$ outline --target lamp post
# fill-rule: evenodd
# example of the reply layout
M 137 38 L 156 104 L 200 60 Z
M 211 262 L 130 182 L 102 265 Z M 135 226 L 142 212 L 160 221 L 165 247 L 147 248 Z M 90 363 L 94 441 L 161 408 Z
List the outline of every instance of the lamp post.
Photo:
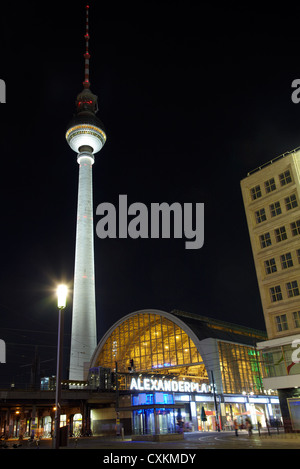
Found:
M 56 406 L 55 415 L 55 423 L 53 443 L 53 448 L 58 450 L 59 446 L 59 436 L 60 420 L 61 408 L 60 404 L 61 390 L 62 368 L 62 360 L 63 338 L 63 311 L 66 307 L 67 289 L 66 285 L 59 285 L 57 289 L 57 296 L 58 302 L 57 304 L 59 312 L 58 334 L 57 355 L 57 361 L 56 384 L 56 393 L 55 408 Z
M 217 431 L 220 432 L 220 423 L 219 419 L 218 406 L 216 398 L 215 386 L 214 377 L 213 371 L 211 369 L 212 383 L 213 393 L 215 409 L 216 417 L 216 421 Z

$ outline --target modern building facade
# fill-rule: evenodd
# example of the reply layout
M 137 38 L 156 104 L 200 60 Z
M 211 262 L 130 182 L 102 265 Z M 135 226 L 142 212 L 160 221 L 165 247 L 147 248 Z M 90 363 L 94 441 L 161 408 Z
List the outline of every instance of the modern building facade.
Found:
M 241 187 L 256 271 L 268 337 L 268 341 L 257 344 L 257 349 L 261 352 L 263 360 L 263 368 L 264 386 L 270 388 L 278 390 L 286 430 L 300 430 L 300 416 L 296 415 L 297 405 L 300 404 L 298 387 L 300 387 L 300 365 L 297 361 L 296 352 L 297 342 L 300 338 L 300 149 L 296 149 L 280 156 L 251 172 L 241 182 Z M 288 410 L 292 408 L 292 415 Z
M 254 424 L 260 423 L 265 427 L 267 422 L 280 421 L 279 399 L 272 391 L 263 389 L 259 353 L 254 346 L 258 340 L 263 340 L 267 337 L 263 332 L 193 314 L 176 311 L 169 313 L 157 310 L 140 310 L 124 317 L 110 328 L 99 343 L 91 361 L 90 378 L 95 382 L 99 369 L 112 370 L 117 376 L 118 402 L 117 406 L 121 423 L 134 434 L 158 434 L 176 431 L 181 424 L 197 430 L 233 428 L 233 419 L 241 423 L 248 415 Z M 109 424 L 114 414 L 114 409 L 107 410 L 107 420 L 102 409 L 93 411 L 91 418 L 93 431 L 104 423 Z M 202 421 L 203 409 L 208 420 Z
M 95 158 L 95 154 L 101 150 L 106 140 L 106 136 L 103 125 L 96 115 L 98 110 L 97 97 L 90 91 L 89 70 L 89 60 L 90 56 L 88 46 L 89 39 L 88 20 L 89 7 L 86 5 L 86 31 L 85 35 L 86 49 L 84 56 L 85 60 L 85 77 L 82 92 L 78 94 L 76 101 L 76 112 L 68 127 L 66 134 L 66 139 L 71 149 L 77 153 L 77 161 L 79 165 L 79 174 L 76 239 L 73 297 L 72 328 L 71 339 L 70 367 L 69 376 L 71 380 L 84 380 L 87 375 L 89 362 L 97 344 L 97 337 L 95 289 L 94 254 L 93 192 L 92 187 L 92 168 Z

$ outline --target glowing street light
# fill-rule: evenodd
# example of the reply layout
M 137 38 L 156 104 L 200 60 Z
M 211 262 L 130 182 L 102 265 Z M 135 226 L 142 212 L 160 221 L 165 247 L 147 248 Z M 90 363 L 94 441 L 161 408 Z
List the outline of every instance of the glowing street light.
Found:
M 66 301 L 68 289 L 67 286 L 62 284 L 58 286 L 57 291 L 58 305 L 58 309 L 65 309 L 66 305 Z
M 61 408 L 60 404 L 61 392 L 62 366 L 62 360 L 63 338 L 63 311 L 66 307 L 67 291 L 68 290 L 66 285 L 59 285 L 57 289 L 57 304 L 59 312 L 58 336 L 57 355 L 57 362 L 56 385 L 55 418 L 55 426 L 54 431 L 53 446 L 55 449 L 59 449 L 59 444 L 60 420 Z

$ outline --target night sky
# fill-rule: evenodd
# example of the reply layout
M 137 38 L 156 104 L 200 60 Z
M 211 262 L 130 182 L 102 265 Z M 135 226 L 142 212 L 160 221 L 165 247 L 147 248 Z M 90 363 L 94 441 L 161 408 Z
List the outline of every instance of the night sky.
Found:
M 95 257 L 98 339 L 122 316 L 140 309 L 182 310 L 263 330 L 265 326 L 240 188 L 240 181 L 251 170 L 277 156 L 300 145 L 300 106 L 291 102 L 292 80 L 300 78 L 299 19 L 300 7 L 275 3 L 267 11 L 240 3 L 236 8 L 203 2 L 183 1 L 121 2 L 90 2 L 90 71 L 91 90 L 98 95 L 99 111 L 97 115 L 105 125 L 107 141 L 93 165 L 94 195 L 94 214 L 100 202 L 112 202 L 117 208 L 119 194 L 127 194 L 129 203 L 142 202 L 149 207 L 152 202 L 205 203 L 205 244 L 200 250 L 185 250 L 184 239 L 100 239 L 95 235 Z M 31 363 L 36 350 L 40 357 L 42 376 L 55 374 L 58 312 L 56 306 L 55 287 L 63 281 L 72 286 L 74 264 L 78 171 L 76 156 L 65 141 L 65 132 L 75 110 L 76 95 L 81 91 L 84 71 L 85 2 L 50 3 L 24 2 L 6 4 L 0 15 L 1 63 L 0 76 L 6 83 L 6 104 L 0 105 L 1 203 L 0 336 L 7 344 L 7 363 L 0 365 L 0 383 L 28 381 Z M 71 295 L 65 313 L 65 377 L 67 377 L 72 301 Z

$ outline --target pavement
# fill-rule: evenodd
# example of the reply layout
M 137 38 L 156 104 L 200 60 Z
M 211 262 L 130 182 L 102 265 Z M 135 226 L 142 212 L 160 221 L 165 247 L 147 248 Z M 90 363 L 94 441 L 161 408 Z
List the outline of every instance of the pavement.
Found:
M 140 441 L 132 441 L 130 435 L 123 439 L 116 437 L 93 437 L 69 438 L 67 446 L 60 449 L 79 450 L 95 449 L 100 450 L 103 454 L 109 451 L 115 453 L 124 452 L 140 452 L 152 454 L 166 450 L 174 454 L 177 452 L 189 452 L 194 451 L 198 452 L 205 449 L 287 449 L 300 449 L 300 434 L 289 434 L 273 432 L 270 436 L 266 431 L 262 431 L 260 435 L 255 431 L 250 437 L 245 430 L 240 430 L 237 437 L 233 431 L 209 432 L 194 432 L 184 433 L 184 440 L 166 441 L 161 442 L 143 441 L 142 435 Z M 23 449 L 52 449 L 52 439 L 41 439 L 37 445 L 36 442 L 31 443 L 26 440 L 23 441 L 21 446 L 18 446 L 18 440 L 14 439 L 10 439 L 6 442 L 7 447 L 2 449 L 1 456 L 4 451 L 11 453 L 11 450 L 18 452 Z

